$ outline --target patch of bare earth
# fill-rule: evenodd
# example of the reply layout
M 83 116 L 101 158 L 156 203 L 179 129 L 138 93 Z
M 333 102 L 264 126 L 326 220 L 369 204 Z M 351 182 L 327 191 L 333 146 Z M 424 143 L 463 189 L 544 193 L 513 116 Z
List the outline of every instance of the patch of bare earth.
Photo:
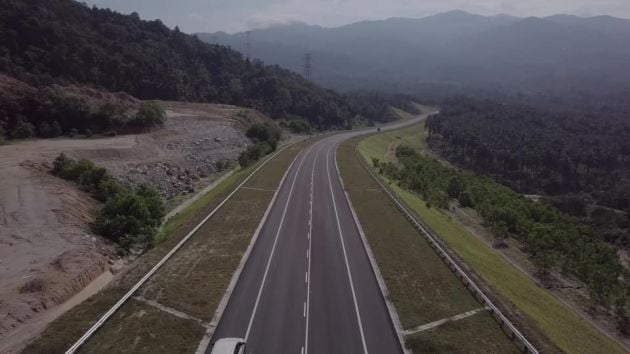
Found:
M 129 135 L 105 138 L 36 140 L 0 146 L 0 261 L 0 353 L 17 352 L 36 336 L 54 319 L 85 298 L 101 289 L 111 278 L 110 270 L 116 258 L 115 246 L 90 231 L 90 224 L 101 205 L 73 184 L 49 175 L 50 162 L 62 152 L 77 158 L 87 158 L 108 169 L 115 177 L 135 185 L 145 183 L 153 184 L 168 198 L 191 192 L 208 184 L 214 179 L 217 161 L 235 159 L 248 143 L 243 130 L 248 123 L 269 119 L 254 111 L 232 106 L 163 102 L 168 111 L 168 118 L 163 128 L 145 134 Z M 79 94 L 100 94 L 83 91 Z

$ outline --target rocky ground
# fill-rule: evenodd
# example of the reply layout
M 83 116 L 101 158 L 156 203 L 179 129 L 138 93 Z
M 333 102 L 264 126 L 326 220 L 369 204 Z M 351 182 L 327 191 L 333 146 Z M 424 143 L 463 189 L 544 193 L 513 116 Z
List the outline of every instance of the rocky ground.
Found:
M 52 160 L 61 152 L 77 158 L 87 158 L 106 168 L 117 178 L 135 185 L 146 183 L 154 185 L 169 199 L 202 187 L 225 161 L 233 161 L 248 143 L 243 130 L 249 123 L 269 119 L 255 111 L 232 106 L 162 102 L 168 111 L 168 118 L 163 128 L 144 134 L 110 137 L 34 140 L 0 146 L 0 277 L 0 353 L 17 351 L 26 341 L 39 333 L 54 317 L 50 313 L 59 313 L 58 309 L 97 277 L 110 270 L 116 259 L 116 251 L 113 245 L 90 231 L 89 225 L 100 205 L 88 195 L 77 189 L 75 185 L 51 176 L 48 172 Z

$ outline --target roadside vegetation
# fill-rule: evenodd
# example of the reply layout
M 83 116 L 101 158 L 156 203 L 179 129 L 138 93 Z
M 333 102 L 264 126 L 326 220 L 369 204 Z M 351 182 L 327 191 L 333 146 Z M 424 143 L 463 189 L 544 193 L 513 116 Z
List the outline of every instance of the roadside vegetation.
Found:
M 89 193 L 96 199 L 104 203 L 104 207 L 98 212 L 94 226 L 96 232 L 120 245 L 124 251 L 128 251 L 132 246 L 143 245 L 149 245 L 155 236 L 165 214 L 165 205 L 163 199 L 155 189 L 145 185 L 135 188 L 126 187 L 107 173 L 106 169 L 96 166 L 93 162 L 84 159 L 78 161 L 61 154 L 54 160 L 52 173 L 58 177 L 78 183 L 82 189 Z
M 257 173 L 246 186 L 251 188 L 241 190 L 212 218 L 189 241 L 139 292 L 142 296 L 195 316 L 206 322 L 210 320 L 253 233 L 283 174 L 297 153 L 305 146 L 302 142 L 284 150 Z M 110 285 L 101 292 L 70 310 L 49 325 L 40 337 L 24 350 L 29 353 L 62 353 L 78 338 L 132 286 L 170 250 L 256 168 L 257 163 L 236 172 L 194 203 L 168 221 L 163 229 L 161 241 L 141 256 Z M 85 352 L 104 353 L 128 350 L 131 346 L 138 352 L 170 353 L 194 350 L 206 329 L 196 321 L 180 319 L 155 308 L 143 302 L 134 299 L 124 306 L 97 334 L 99 340 L 90 342 L 83 348 Z
M 495 246 L 500 247 L 504 245 L 507 238 L 514 237 L 524 245 L 538 269 L 539 275 L 544 278 L 549 272 L 556 267 L 565 273 L 569 273 L 579 278 L 587 285 L 594 300 L 609 304 L 619 301 L 625 301 L 626 285 L 618 279 L 623 275 L 623 268 L 617 258 L 615 250 L 592 236 L 592 231 L 575 220 L 548 205 L 528 199 L 489 179 L 476 176 L 472 173 L 459 171 L 444 165 L 431 157 L 422 154 L 405 145 L 398 145 L 395 154 L 397 162 L 381 163 L 377 160 L 372 161 L 379 172 L 422 197 L 426 202 L 427 207 L 448 208 L 450 202 L 456 199 L 461 207 L 474 209 L 482 216 L 496 237 Z
M 404 330 L 410 330 L 416 327 L 473 310 L 482 306 L 448 267 L 427 242 L 393 204 L 364 168 L 356 151 L 356 144 L 363 138 L 357 138 L 342 144 L 337 153 L 338 162 L 345 189 L 349 195 L 377 264 L 389 291 L 388 298 L 395 307 Z M 470 346 L 465 344 L 474 342 L 479 352 L 498 353 L 517 353 L 518 349 L 507 337 L 497 322 L 492 319 L 487 311 L 482 311 L 467 319 L 471 325 L 461 328 L 454 336 L 448 326 L 435 328 L 428 334 L 412 334 L 406 338 L 408 347 L 416 352 L 425 352 L 435 349 L 449 348 L 448 352 L 469 352 Z M 458 337 L 456 343 L 448 348 L 443 345 L 454 337 Z
M 519 207 L 543 213 L 539 220 L 530 220 L 526 225 L 553 229 L 553 225 L 544 223 L 561 222 L 572 231 L 576 229 L 575 221 L 542 204 L 530 205 L 530 201 L 487 179 L 466 172 L 458 171 L 430 157 L 424 143 L 424 125 L 417 125 L 400 130 L 374 135 L 359 143 L 359 150 L 366 160 L 376 165 L 385 179 L 389 180 L 391 188 L 409 207 L 417 213 L 423 222 L 445 242 L 451 250 L 483 280 L 493 291 L 502 296 L 500 300 L 506 308 L 511 309 L 513 304 L 526 319 L 518 319 L 517 325 L 529 327 L 528 334 L 535 337 L 539 343 L 545 343 L 547 336 L 554 345 L 567 352 L 625 352 L 620 346 L 600 332 L 552 294 L 541 287 L 531 278 L 508 262 L 497 250 L 487 246 L 483 241 L 455 222 L 440 208 L 445 202 L 460 204 L 459 200 L 449 196 L 449 189 L 453 194 L 457 190 L 460 196 L 468 189 L 472 200 L 472 206 L 484 206 L 484 211 L 497 222 L 501 221 L 502 211 L 494 208 L 505 208 L 509 213 L 513 211 L 524 212 Z M 606 247 L 599 244 L 592 245 L 579 238 L 576 242 L 587 249 L 584 259 L 598 259 L 593 250 L 608 252 Z M 533 260 L 540 270 L 550 266 L 549 259 L 543 257 L 545 250 Z M 604 269 L 612 261 L 599 259 L 603 263 L 594 265 L 594 269 Z M 568 257 L 557 257 L 551 264 L 558 264 Z M 529 247 L 544 247 L 544 243 L 535 243 Z M 503 241 L 504 234 L 499 233 L 498 242 Z M 609 294 L 605 285 L 602 294 Z M 579 247 L 574 244 L 565 247 Z M 502 228 L 494 231 L 506 231 Z M 509 237 L 517 237 L 509 233 Z M 617 269 L 613 262 L 613 269 Z
M 148 101 L 139 104 L 133 103 L 126 107 L 120 104 L 109 102 L 91 106 L 84 98 L 66 93 L 61 87 L 49 87 L 37 89 L 26 85 L 16 83 L 16 87 L 11 86 L 11 91 L 4 97 L 0 98 L 0 138 L 13 139 L 24 139 L 36 137 L 43 138 L 52 138 L 62 136 L 68 136 L 101 134 L 110 135 L 141 132 L 156 127 L 162 126 L 166 118 L 165 110 L 156 102 Z
M 253 124 L 248 129 L 246 133 L 247 137 L 252 140 L 253 145 L 248 146 L 248 148 L 239 155 L 239 164 L 243 167 L 247 167 L 259 160 L 262 157 L 276 150 L 282 135 L 282 132 L 280 128 L 274 124 Z
M 515 103 L 505 103 L 461 97 L 448 100 L 440 114 L 429 118 L 426 123 L 428 135 L 427 142 L 432 149 L 456 165 L 493 178 L 521 193 L 542 195 L 542 199 L 566 213 L 579 219 L 594 230 L 592 237 L 598 238 L 618 247 L 628 249 L 630 245 L 630 132 L 630 108 L 625 104 L 588 107 L 565 105 L 551 108 L 539 105 L 534 108 L 528 105 Z

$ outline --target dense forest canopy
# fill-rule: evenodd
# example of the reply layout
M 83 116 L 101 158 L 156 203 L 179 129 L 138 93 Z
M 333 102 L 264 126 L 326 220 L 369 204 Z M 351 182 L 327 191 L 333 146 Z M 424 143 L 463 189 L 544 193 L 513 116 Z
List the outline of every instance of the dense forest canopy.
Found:
M 300 76 L 277 66 L 266 66 L 262 62 L 245 60 L 240 53 L 223 46 L 206 44 L 195 37 L 180 32 L 178 28 L 171 30 L 158 20 L 142 21 L 137 14 L 123 15 L 107 9 L 91 8 L 72 0 L 2 0 L 0 16 L 0 70 L 33 86 L 74 83 L 88 84 L 112 91 L 123 91 L 142 99 L 154 99 L 216 102 L 247 106 L 260 110 L 277 119 L 295 115 L 304 118 L 315 128 L 347 127 L 357 114 L 361 113 L 369 119 L 380 120 L 382 111 L 357 110 L 345 97 L 311 83 Z
M 573 215 L 584 218 L 593 225 L 606 240 L 626 246 L 630 245 L 628 212 L 630 208 L 630 110 L 622 108 L 607 108 L 575 110 L 544 109 L 518 104 L 510 104 L 459 97 L 445 102 L 439 115 L 431 116 L 426 123 L 431 147 L 456 164 L 493 177 L 521 192 L 552 195 L 557 206 Z

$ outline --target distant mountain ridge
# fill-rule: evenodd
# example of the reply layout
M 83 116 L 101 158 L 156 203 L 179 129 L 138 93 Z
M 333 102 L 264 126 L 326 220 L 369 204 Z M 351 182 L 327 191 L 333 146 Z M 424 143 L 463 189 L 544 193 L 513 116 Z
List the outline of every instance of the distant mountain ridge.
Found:
M 312 53 L 314 78 L 316 82 L 338 89 L 373 88 L 408 89 L 419 83 L 443 83 L 500 89 L 529 90 L 577 90 L 630 89 L 630 20 L 601 16 L 584 18 L 570 15 L 557 15 L 540 18 L 535 17 L 521 18 L 506 15 L 486 16 L 476 15 L 461 11 L 452 11 L 419 19 L 393 18 L 377 21 L 365 21 L 334 28 L 327 28 L 296 23 L 251 31 L 250 36 L 252 56 L 270 64 L 276 64 L 297 72 L 302 72 L 304 53 Z M 245 33 L 228 34 L 220 33 L 201 33 L 196 35 L 202 40 L 227 45 L 239 51 L 245 51 Z
M 156 99 L 224 103 L 249 107 L 260 110 L 274 118 L 305 119 L 313 126 L 321 129 L 348 127 L 356 120 L 378 120 L 389 119 L 384 113 L 392 102 L 404 104 L 406 99 L 380 96 L 378 102 L 363 103 L 356 97 L 346 97 L 319 86 L 294 73 L 276 66 L 267 66 L 247 60 L 239 53 L 224 46 L 209 45 L 192 36 L 167 27 L 160 20 L 150 21 L 141 20 L 138 14 L 124 15 L 110 10 L 93 7 L 71 0 L 3 0 L 0 13 L 0 72 L 37 87 L 44 87 L 51 84 L 82 84 L 114 91 L 123 91 L 141 99 Z M 11 131 L 17 126 L 28 107 L 0 104 L 0 138 L 4 127 Z

